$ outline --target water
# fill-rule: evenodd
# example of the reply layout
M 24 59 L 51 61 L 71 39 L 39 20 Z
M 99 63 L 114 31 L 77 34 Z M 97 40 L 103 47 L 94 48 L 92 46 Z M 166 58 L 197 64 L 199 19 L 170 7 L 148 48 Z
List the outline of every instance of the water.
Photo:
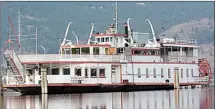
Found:
M 1 101 L 0 106 L 1 104 L 2 109 L 214 109 L 214 87 L 212 88 L 192 89 L 183 89 L 167 91 L 152 91 L 130 92 L 125 92 L 103 93 L 94 93 L 74 94 L 70 94 L 50 95 L 43 95 L 19 96 L 11 94 L 7 94 L 1 97 Z

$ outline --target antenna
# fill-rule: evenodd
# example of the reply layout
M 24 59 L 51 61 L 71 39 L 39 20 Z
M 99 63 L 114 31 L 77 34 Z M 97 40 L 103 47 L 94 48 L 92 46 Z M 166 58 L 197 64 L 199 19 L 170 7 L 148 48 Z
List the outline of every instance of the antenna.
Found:
M 18 34 L 16 34 L 14 27 L 12 23 L 12 21 L 10 17 L 11 16 L 8 16 L 10 27 L 11 25 L 14 35 L 10 35 L 10 28 L 9 31 L 9 38 L 11 41 L 15 40 L 18 42 L 19 52 L 20 55 L 21 51 L 21 41 L 30 39 L 35 40 L 36 40 L 35 43 L 36 43 L 35 52 L 37 55 L 37 44 L 38 40 L 37 42 L 38 35 L 37 37 L 38 31 L 37 30 L 37 26 L 35 26 L 36 30 L 35 29 L 36 32 L 32 34 L 28 34 L 24 35 L 20 33 L 22 32 L 21 29 L 22 29 L 21 26 L 21 14 L 19 9 L 18 12 Z M 10 38 L 13 36 L 17 37 L 15 38 L 17 39 Z M 31 37 L 34 36 L 36 37 Z
M 115 7 L 115 27 L 116 31 L 115 29 L 115 35 L 117 33 L 118 29 L 118 12 L 116 11 L 118 11 L 117 7 L 118 9 L 117 2 L 116 0 Z

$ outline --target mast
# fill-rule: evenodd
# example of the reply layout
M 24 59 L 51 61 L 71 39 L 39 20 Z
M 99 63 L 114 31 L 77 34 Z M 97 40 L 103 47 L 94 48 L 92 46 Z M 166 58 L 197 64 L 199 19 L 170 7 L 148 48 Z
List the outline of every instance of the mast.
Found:
M 35 33 L 36 37 L 35 35 L 36 45 L 36 56 L 37 54 L 38 50 L 37 52 L 38 49 L 37 48 L 38 44 L 37 39 L 38 35 L 37 37 L 37 25 L 36 28 L 36 35 Z
M 115 7 L 115 27 L 116 31 L 115 29 L 115 35 L 117 33 L 118 27 L 118 12 L 116 11 L 118 11 L 117 7 L 118 9 L 117 2 L 116 0 Z
M 21 27 L 20 14 L 20 10 L 18 10 L 18 40 L 20 44 L 21 31 Z M 19 55 L 21 52 L 21 43 L 19 49 Z

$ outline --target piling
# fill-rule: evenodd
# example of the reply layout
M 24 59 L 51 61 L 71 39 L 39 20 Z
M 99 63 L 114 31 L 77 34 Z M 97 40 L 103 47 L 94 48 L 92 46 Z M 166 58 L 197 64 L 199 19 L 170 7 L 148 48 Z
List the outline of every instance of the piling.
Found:
M 2 76 L 0 76 L 0 94 L 3 95 L 3 88 L 2 85 L 3 87 L 2 82 Z M 0 71 L 0 73 L 1 73 L 1 72 Z
M 48 90 L 47 85 L 48 87 L 47 78 L 47 70 L 42 68 L 41 69 L 41 93 L 44 94 L 48 94 Z
M 179 81 L 179 71 L 178 67 L 175 67 L 174 70 L 174 87 L 175 89 L 179 89 L 180 88 Z
M 42 94 L 42 109 L 48 109 L 48 94 Z
M 180 98 L 179 93 L 179 89 L 175 89 L 174 91 L 175 97 L 175 109 L 179 109 L 180 105 L 180 103 L 179 96 Z
M 0 95 L 0 109 L 4 109 L 3 106 L 3 101 L 4 103 L 3 99 L 3 95 Z

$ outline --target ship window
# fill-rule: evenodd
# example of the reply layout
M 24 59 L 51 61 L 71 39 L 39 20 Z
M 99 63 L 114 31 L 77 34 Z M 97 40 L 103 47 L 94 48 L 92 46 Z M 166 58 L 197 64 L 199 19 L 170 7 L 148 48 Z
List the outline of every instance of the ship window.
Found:
M 189 77 L 189 71 L 190 70 L 186 69 L 187 77 Z
M 165 77 L 164 76 L 163 72 L 163 68 L 161 68 L 161 78 Z
M 153 68 L 153 73 L 155 79 L 156 77 L 156 68 Z
M 88 68 L 85 68 L 85 78 L 88 78 Z
M 80 49 L 78 47 L 76 50 L 76 54 L 80 54 Z
M 110 37 L 110 41 L 111 43 L 113 38 L 111 37 Z
M 53 68 L 52 71 L 52 75 L 59 75 L 59 68 Z
M 28 72 L 31 76 L 33 74 L 33 70 L 31 69 L 27 69 Z
M 141 68 L 138 68 L 138 78 L 142 77 L 141 76 Z
M 111 72 L 112 70 L 112 74 L 115 74 L 116 70 L 115 66 L 114 68 L 113 66 Z
M 81 76 L 81 68 L 75 68 L 75 76 Z
M 101 77 L 105 77 L 105 68 L 100 68 L 99 71 L 99 76 Z
M 137 50 L 134 50 L 134 55 L 141 55 L 141 51 Z
M 193 69 L 191 69 L 191 73 L 192 77 L 194 76 L 193 71 Z
M 146 78 L 149 78 L 148 69 L 147 67 L 146 70 Z
M 109 37 L 106 37 L 106 40 L 104 41 L 109 42 Z
M 101 42 L 104 42 L 104 38 L 101 38 Z
M 160 51 L 156 51 L 156 54 L 154 55 L 160 55 Z
M 151 55 L 155 55 L 155 51 L 151 51 Z
M 90 48 L 88 47 L 84 47 L 86 48 L 81 48 L 81 54 L 89 54 L 90 52 Z
M 80 54 L 80 48 L 72 48 L 72 54 Z
M 171 78 L 170 68 L 169 70 L 168 68 L 168 78 Z
M 105 54 L 108 54 L 108 48 L 105 48 Z
M 181 69 L 181 78 L 183 78 L 183 69 Z
M 70 68 L 64 68 L 63 71 L 63 75 L 70 75 Z
M 117 53 L 120 54 L 124 53 L 124 48 L 117 48 Z
M 91 77 L 97 77 L 97 69 L 95 68 L 91 68 Z
M 93 49 L 93 53 L 94 55 L 98 55 L 99 53 L 99 47 L 94 47 Z
M 100 42 L 100 38 L 97 38 L 97 42 Z
M 70 54 L 70 49 L 64 49 L 65 54 Z

